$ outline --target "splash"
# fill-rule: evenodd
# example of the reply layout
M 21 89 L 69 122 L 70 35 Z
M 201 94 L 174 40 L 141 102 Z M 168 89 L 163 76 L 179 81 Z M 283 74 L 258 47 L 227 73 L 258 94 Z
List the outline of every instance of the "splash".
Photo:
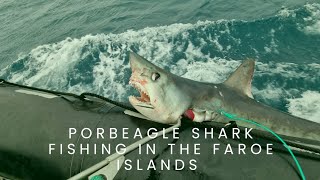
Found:
M 287 106 L 288 106 L 288 111 L 292 114 L 296 116 L 311 120 L 316 122 L 320 123 L 320 92 L 314 91 L 307 91 L 302 93 L 302 97 L 296 98 L 288 99 L 289 103 Z
M 27 55 L 22 55 L 14 62 L 6 68 L 0 71 L 0 77 L 12 82 L 48 89 L 77 93 L 90 92 L 99 94 L 115 100 L 127 101 L 127 96 L 134 91 L 128 84 L 130 73 L 128 61 L 128 51 L 132 50 L 156 64 L 180 76 L 199 81 L 217 83 L 223 82 L 232 71 L 245 59 L 249 57 L 257 60 L 256 70 L 253 83 L 253 94 L 257 100 L 282 110 L 286 110 L 287 99 L 300 96 L 302 92 L 309 90 L 315 91 L 319 87 L 320 65 L 314 62 L 314 57 L 319 57 L 316 50 L 308 59 L 304 52 L 298 55 L 302 47 L 296 46 L 297 34 L 300 38 L 307 39 L 317 40 L 316 36 L 308 37 L 302 29 L 312 25 L 313 21 L 316 20 L 319 4 L 310 4 L 295 10 L 282 9 L 276 16 L 265 19 L 261 19 L 250 22 L 239 20 L 200 21 L 193 24 L 189 23 L 185 24 L 178 23 L 166 26 L 148 27 L 138 30 L 131 30 L 118 34 L 106 34 L 88 35 L 78 38 L 68 38 L 56 43 L 41 45 L 30 51 Z M 315 44 L 309 44 L 311 49 L 315 48 Z M 312 20 L 311 24 L 307 22 L 308 18 Z M 289 41 L 294 43 L 283 43 Z
M 308 34 L 316 35 L 320 35 L 320 4 L 313 3 L 315 4 L 309 4 L 305 5 L 307 12 L 311 15 L 305 18 L 304 19 L 305 23 L 309 24 L 301 29 Z

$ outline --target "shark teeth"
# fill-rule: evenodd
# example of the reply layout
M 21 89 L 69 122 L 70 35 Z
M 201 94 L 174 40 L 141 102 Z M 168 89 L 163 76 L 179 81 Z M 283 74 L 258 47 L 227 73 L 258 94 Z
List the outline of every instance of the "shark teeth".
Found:
M 143 106 L 146 106 L 146 103 L 150 104 L 151 107 L 150 101 L 150 97 L 146 90 L 145 89 L 141 84 L 140 86 L 140 83 L 130 80 L 129 83 L 130 85 L 139 91 L 140 95 L 140 97 L 136 97 L 132 96 L 133 97 L 137 99 L 137 100 L 143 104 Z

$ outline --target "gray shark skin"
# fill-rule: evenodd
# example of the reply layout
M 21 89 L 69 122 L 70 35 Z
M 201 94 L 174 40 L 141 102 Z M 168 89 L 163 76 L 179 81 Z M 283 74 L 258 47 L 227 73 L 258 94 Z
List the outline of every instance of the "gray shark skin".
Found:
M 181 116 L 186 116 L 190 119 L 197 122 L 208 121 L 213 121 L 227 123 L 231 120 L 221 115 L 221 111 L 237 115 L 237 117 L 252 120 L 269 128 L 278 134 L 283 135 L 313 140 L 320 141 L 320 124 L 300 118 L 278 110 L 258 102 L 254 100 L 251 91 L 251 83 L 254 71 L 255 62 L 252 60 L 245 60 L 229 78 L 224 83 L 216 84 L 200 82 L 180 77 L 164 70 L 135 53 L 130 52 L 130 62 L 132 73 L 129 83 L 140 92 L 141 97 L 130 96 L 129 101 L 139 112 L 150 119 L 160 123 L 171 124 L 176 123 Z M 257 128 L 256 126 L 242 121 L 237 121 L 238 125 L 251 128 Z

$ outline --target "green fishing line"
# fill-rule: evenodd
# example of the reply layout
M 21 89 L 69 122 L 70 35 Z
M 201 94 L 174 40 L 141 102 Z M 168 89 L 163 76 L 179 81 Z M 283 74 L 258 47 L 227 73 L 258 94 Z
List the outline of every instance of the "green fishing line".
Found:
M 235 120 L 244 121 L 255 125 L 268 131 L 272 134 L 283 143 L 284 147 L 288 150 L 296 164 L 300 173 L 302 180 L 306 180 L 306 178 L 302 169 L 302 168 L 299 163 L 297 159 L 290 148 L 282 138 L 273 131 L 267 127 L 260 124 L 254 121 L 242 118 L 240 118 L 236 117 L 236 115 L 228 113 L 222 110 L 220 110 L 220 113 L 226 117 L 230 119 Z

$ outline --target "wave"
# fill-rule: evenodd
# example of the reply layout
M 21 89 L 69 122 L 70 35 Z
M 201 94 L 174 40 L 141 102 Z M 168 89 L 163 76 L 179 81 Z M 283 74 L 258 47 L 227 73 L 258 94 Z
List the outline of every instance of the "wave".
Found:
M 308 25 L 304 27 L 302 27 L 302 29 L 305 33 L 310 34 L 314 34 L 319 35 L 320 33 L 320 4 L 315 4 L 309 4 L 305 5 L 307 12 L 311 15 L 303 19 L 305 20 L 305 21 Z
M 253 83 L 253 93 L 256 99 L 280 109 L 287 111 L 286 106 L 290 98 L 297 97 L 307 90 L 315 91 L 319 88 L 320 64 L 316 62 L 320 56 L 317 45 L 312 42 L 320 42 L 320 37 L 310 31 L 319 21 L 319 4 L 308 4 L 301 8 L 293 10 L 283 9 L 276 15 L 267 19 L 261 19 L 253 21 L 230 20 L 208 21 L 200 21 L 194 24 L 183 24 L 179 23 L 166 26 L 150 27 L 138 30 L 131 30 L 118 34 L 107 34 L 87 35 L 80 38 L 68 38 L 56 43 L 42 45 L 32 50 L 28 54 L 22 55 L 14 62 L 6 68 L 0 71 L 0 77 L 9 81 L 42 88 L 77 93 L 88 91 L 102 95 L 116 100 L 127 101 L 127 96 L 135 91 L 128 84 L 130 73 L 128 61 L 128 51 L 133 50 L 156 64 L 178 75 L 195 80 L 217 83 L 224 81 L 229 74 L 246 58 L 253 58 L 257 60 L 256 70 Z
M 317 35 L 315 34 L 320 34 L 320 4 L 315 3 L 311 4 L 307 4 L 303 6 L 305 7 L 292 10 L 285 8 L 283 8 L 279 11 L 278 16 L 285 18 L 293 18 L 297 20 L 296 24 L 299 30 L 300 30 L 307 34 L 312 34 Z
M 320 123 L 320 92 L 314 91 L 307 91 L 302 93 L 301 97 L 290 99 L 288 99 L 289 103 L 287 106 L 288 106 L 288 111 L 292 114 L 296 116 L 311 120 L 316 122 Z

